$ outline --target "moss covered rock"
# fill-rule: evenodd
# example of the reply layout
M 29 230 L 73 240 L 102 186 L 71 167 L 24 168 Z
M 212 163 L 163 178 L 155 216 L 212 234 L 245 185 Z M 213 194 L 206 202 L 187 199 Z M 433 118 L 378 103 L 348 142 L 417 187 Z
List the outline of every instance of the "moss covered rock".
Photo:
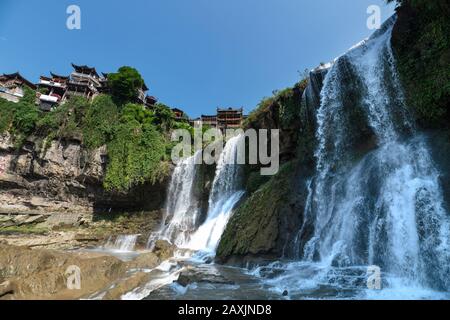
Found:
M 230 220 L 220 242 L 217 252 L 217 261 L 222 262 L 228 262 L 234 259 L 243 262 L 254 258 L 261 259 L 281 256 L 286 245 L 290 241 L 289 236 L 294 234 L 295 228 L 300 223 L 302 208 L 306 194 L 305 189 L 300 186 L 301 180 L 297 179 L 298 161 L 293 161 L 284 165 L 278 174 L 272 178 L 242 203 Z

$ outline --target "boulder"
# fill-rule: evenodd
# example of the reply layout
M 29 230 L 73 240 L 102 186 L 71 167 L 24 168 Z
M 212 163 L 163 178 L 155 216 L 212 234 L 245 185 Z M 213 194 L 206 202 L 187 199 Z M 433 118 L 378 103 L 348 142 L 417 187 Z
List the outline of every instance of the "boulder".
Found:
M 164 240 L 156 240 L 154 248 L 153 253 L 162 261 L 166 260 L 172 257 L 174 252 L 174 247 L 168 242 Z
M 141 254 L 136 258 L 132 261 L 128 263 L 128 267 L 132 269 L 151 269 L 156 267 L 160 264 L 161 260 L 160 259 L 155 253 L 151 252 L 146 252 L 148 253 L 143 253 Z

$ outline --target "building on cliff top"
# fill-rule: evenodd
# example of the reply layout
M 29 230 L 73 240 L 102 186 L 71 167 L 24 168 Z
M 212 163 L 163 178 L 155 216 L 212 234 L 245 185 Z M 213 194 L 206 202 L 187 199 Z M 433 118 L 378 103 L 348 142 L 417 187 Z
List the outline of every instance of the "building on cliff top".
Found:
M 14 76 L 14 79 L 21 79 L 21 84 L 27 84 L 30 88 L 34 89 L 38 88 L 37 97 L 37 103 L 42 111 L 51 111 L 60 104 L 66 102 L 70 97 L 79 96 L 83 97 L 90 101 L 100 94 L 112 94 L 108 82 L 108 73 L 98 73 L 96 68 L 85 65 L 77 65 L 72 63 L 73 71 L 69 76 L 61 76 L 50 72 L 51 77 L 43 76 L 40 77 L 39 82 L 36 86 L 22 77 L 18 74 L 8 75 L 3 75 L 0 81 L 0 90 L 5 96 L 7 91 L 6 84 L 4 90 L 2 84 Z M 145 83 L 142 87 L 137 90 L 137 95 L 135 103 L 143 104 L 148 108 L 154 106 L 157 102 L 156 98 L 146 94 L 149 89 Z M 9 97 L 10 100 L 14 99 L 16 103 L 20 100 L 22 92 L 19 90 L 15 97 Z
M 23 97 L 25 93 L 24 88 L 27 87 L 33 90 L 36 90 L 36 86 L 25 78 L 18 72 L 11 74 L 6 74 L 0 75 L 0 97 L 5 99 L 9 101 L 17 103 Z
M 102 83 L 100 77 L 95 68 L 84 65 L 76 65 L 72 63 L 72 66 L 74 70 L 71 74 L 67 83 L 67 89 L 63 98 L 63 102 L 71 97 L 76 96 L 80 96 L 90 100 L 96 97 L 100 92 L 102 87 Z
M 51 77 L 41 76 L 38 84 L 37 85 L 38 90 L 37 95 L 38 103 L 42 111 L 50 111 L 54 109 L 62 100 L 66 93 L 67 89 L 67 84 L 69 80 L 69 76 L 61 76 L 50 72 Z
M 207 126 L 219 129 L 224 132 L 226 129 L 235 129 L 240 128 L 242 123 L 245 118 L 243 114 L 243 108 L 237 108 L 239 109 L 231 108 L 217 108 L 217 112 L 216 115 L 203 115 L 199 118 L 190 120 L 191 125 L 196 126 Z
M 183 110 L 176 108 L 172 108 L 171 110 L 174 114 L 176 122 L 177 121 L 186 121 L 187 119 L 186 115 Z
M 235 129 L 240 128 L 241 125 L 243 120 L 243 108 L 236 109 L 230 108 L 225 109 L 217 108 L 217 127 L 221 130 L 231 129 Z

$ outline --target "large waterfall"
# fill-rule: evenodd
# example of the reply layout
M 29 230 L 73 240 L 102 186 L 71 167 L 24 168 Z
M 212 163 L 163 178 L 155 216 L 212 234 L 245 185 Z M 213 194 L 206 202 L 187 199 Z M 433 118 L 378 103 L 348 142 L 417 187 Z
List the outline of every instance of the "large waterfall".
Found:
M 367 288 L 365 280 L 368 266 L 379 267 L 384 290 L 380 291 L 363 290 L 365 296 L 384 297 L 426 296 L 430 292 L 450 290 L 450 227 L 448 214 L 444 209 L 442 191 L 439 184 L 439 173 L 434 164 L 424 136 L 415 130 L 408 114 L 397 73 L 391 45 L 391 33 L 395 20 L 394 16 L 374 35 L 334 61 L 325 78 L 320 96 L 320 106 L 317 112 L 317 125 L 316 176 L 308 183 L 309 194 L 304 214 L 305 219 L 300 234 L 307 225 L 313 226 L 313 236 L 296 251 L 299 262 L 287 264 L 275 263 L 269 268 L 259 268 L 254 272 L 267 275 L 267 270 L 281 269 L 282 276 L 269 277 L 267 282 L 280 290 L 288 289 L 299 292 L 328 287 L 332 296 L 340 295 L 344 297 L 349 288 L 357 290 Z

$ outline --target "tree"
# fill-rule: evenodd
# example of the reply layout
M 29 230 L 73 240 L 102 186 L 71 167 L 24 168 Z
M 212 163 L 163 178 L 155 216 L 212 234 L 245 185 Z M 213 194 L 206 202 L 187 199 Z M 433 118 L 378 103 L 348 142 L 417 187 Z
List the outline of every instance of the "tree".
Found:
M 138 97 L 138 90 L 142 88 L 144 84 L 144 80 L 136 69 L 126 66 L 122 66 L 124 67 L 119 68 L 117 73 L 108 74 L 108 83 L 111 90 L 111 94 L 115 103 L 119 106 L 123 106 L 127 103 L 131 103 L 135 102 Z
M 157 103 L 153 108 L 153 110 L 155 117 L 154 123 L 160 127 L 161 127 L 163 131 L 168 131 L 174 127 L 174 114 L 170 108 L 164 104 L 160 103 Z

